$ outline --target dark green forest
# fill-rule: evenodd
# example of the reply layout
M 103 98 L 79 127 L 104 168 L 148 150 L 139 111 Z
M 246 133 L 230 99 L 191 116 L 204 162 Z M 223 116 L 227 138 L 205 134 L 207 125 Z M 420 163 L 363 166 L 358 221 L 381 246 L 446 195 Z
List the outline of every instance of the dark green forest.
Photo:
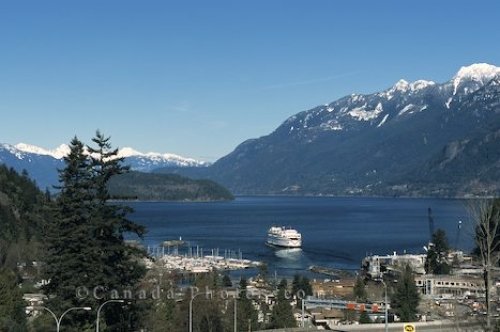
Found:
M 207 201 L 230 200 L 234 199 L 233 195 L 226 189 L 215 182 L 210 180 L 195 180 L 175 174 L 159 174 L 135 172 L 129 172 L 129 173 L 116 176 L 111 179 L 108 186 L 110 194 L 112 198 L 121 199 L 131 199 L 157 201 Z
M 36 185 L 28 176 L 25 171 L 21 176 L 13 169 L 0 165 L 0 331 L 26 331 L 27 327 L 24 311 L 25 304 L 22 298 L 23 290 L 16 286 L 22 282 L 23 278 L 28 280 L 36 278 L 39 274 L 38 268 L 32 264 L 41 256 L 41 236 L 43 228 L 46 223 L 47 209 L 47 196 L 40 192 Z

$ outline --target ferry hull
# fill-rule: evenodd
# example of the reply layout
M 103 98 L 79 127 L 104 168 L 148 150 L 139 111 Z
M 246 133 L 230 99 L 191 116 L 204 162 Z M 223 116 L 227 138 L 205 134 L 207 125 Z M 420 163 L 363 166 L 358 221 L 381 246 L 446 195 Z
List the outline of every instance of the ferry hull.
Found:
M 270 246 L 282 248 L 300 248 L 302 244 L 300 240 L 279 239 L 276 238 L 268 238 L 266 243 Z

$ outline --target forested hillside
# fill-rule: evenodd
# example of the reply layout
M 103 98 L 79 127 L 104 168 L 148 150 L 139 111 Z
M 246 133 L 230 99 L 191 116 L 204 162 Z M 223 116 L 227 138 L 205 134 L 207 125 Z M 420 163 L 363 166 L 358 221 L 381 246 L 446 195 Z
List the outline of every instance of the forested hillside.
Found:
M 36 277 L 39 272 L 33 263 L 38 260 L 40 253 L 40 237 L 46 217 L 46 199 L 29 177 L 25 171 L 21 176 L 15 171 L 4 166 L 0 165 L 0 331 L 27 331 L 24 309 L 25 304 L 22 298 L 22 292 L 18 285 L 23 277 L 28 279 Z
M 179 175 L 171 174 L 156 174 L 136 172 L 130 172 L 130 173 L 119 175 L 112 178 L 109 184 L 109 190 L 112 197 L 118 199 L 158 200 L 165 201 L 205 201 L 232 200 L 234 197 L 227 189 L 210 180 L 193 180 Z

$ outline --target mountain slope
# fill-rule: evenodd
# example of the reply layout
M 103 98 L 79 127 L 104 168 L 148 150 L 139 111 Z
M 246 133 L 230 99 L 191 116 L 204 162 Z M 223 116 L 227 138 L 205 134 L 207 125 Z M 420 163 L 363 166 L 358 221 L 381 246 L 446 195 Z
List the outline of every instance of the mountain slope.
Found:
M 235 193 L 253 194 L 412 195 L 437 195 L 446 196 L 493 193 L 500 192 L 498 172 L 500 165 L 498 131 L 500 127 L 500 68 L 486 64 L 476 64 L 468 67 L 462 67 L 451 80 L 442 84 L 421 80 L 411 83 L 401 80 L 389 89 L 378 93 L 364 95 L 354 94 L 290 117 L 270 135 L 244 142 L 231 153 L 203 170 L 189 169 L 178 170 L 183 174 L 208 177 L 226 186 Z

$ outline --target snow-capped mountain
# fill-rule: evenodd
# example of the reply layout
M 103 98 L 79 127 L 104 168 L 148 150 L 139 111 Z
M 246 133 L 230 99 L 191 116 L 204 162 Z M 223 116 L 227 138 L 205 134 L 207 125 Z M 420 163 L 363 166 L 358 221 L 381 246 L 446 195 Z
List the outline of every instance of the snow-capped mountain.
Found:
M 426 194 L 449 195 L 500 192 L 500 68 L 492 65 L 481 63 L 460 68 L 449 81 L 442 83 L 424 80 L 412 82 L 401 80 L 383 91 L 370 94 L 353 94 L 324 105 L 291 116 L 270 135 L 244 142 L 231 153 L 207 168 L 199 171 L 180 172 L 192 176 L 201 173 L 221 183 L 236 193 L 259 193 L 347 194 Z
M 120 157 L 124 157 L 126 164 L 130 165 L 132 170 L 146 172 L 150 172 L 157 168 L 184 167 L 204 167 L 209 165 L 210 163 L 180 156 L 175 154 L 167 153 L 162 154 L 154 152 L 143 153 L 135 150 L 129 147 L 126 147 L 119 150 L 118 155 Z
M 24 143 L 20 143 L 13 145 L 0 143 L 0 162 L 19 171 L 27 170 L 31 177 L 38 183 L 41 188 L 49 187 L 50 188 L 57 183 L 57 169 L 64 167 L 63 159 L 69 152 L 69 145 L 63 144 L 52 150 L 47 149 Z M 144 172 L 150 172 L 157 168 L 188 167 L 201 167 L 208 166 L 209 163 L 179 156 L 174 154 L 164 154 L 151 152 L 147 153 L 143 153 L 135 150 L 129 147 L 126 147 L 119 150 L 118 157 L 125 157 L 124 164 L 130 166 L 132 170 Z

